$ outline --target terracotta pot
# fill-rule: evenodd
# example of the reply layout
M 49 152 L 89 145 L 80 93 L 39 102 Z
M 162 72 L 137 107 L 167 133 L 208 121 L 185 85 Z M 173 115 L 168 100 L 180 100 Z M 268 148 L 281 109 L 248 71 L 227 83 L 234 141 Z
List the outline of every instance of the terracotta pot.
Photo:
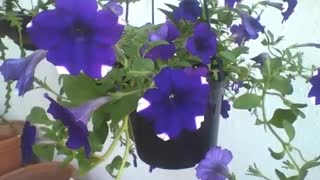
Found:
M 211 89 L 207 111 L 205 115 L 205 120 L 202 124 L 201 128 L 193 132 L 187 131 L 183 131 L 177 138 L 166 141 L 159 139 L 154 132 L 152 124 L 147 120 L 136 114 L 131 114 L 131 126 L 132 124 L 134 138 L 138 154 L 141 160 L 155 168 L 172 169 L 180 169 L 193 167 L 202 160 L 209 149 L 217 143 L 219 120 L 224 89 L 225 82 L 214 82 L 210 83 Z
M 18 168 L 22 166 L 21 159 L 21 149 L 20 149 L 22 129 L 23 129 L 24 123 L 23 121 L 20 122 L 18 121 L 11 123 L 11 127 L 9 124 L 4 124 L 0 125 L 0 175 L 2 175 L 8 172 Z
M 31 165 L 21 168 L 4 175 L 0 177 L 0 180 L 76 180 L 75 172 L 76 172 L 74 167 L 70 165 L 67 165 L 63 167 L 62 166 L 59 162 L 46 162 L 48 163 L 43 163 Z

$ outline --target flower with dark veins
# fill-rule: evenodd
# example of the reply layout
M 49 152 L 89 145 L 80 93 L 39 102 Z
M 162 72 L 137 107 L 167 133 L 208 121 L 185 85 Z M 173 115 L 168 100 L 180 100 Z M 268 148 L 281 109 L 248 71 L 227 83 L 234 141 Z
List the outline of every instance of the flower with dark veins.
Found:
M 149 37 L 149 41 L 151 42 L 160 41 L 165 41 L 169 43 L 167 44 L 162 44 L 154 47 L 147 52 L 144 56 L 145 58 L 149 58 L 153 60 L 161 59 L 162 60 L 167 60 L 173 57 L 176 51 L 176 47 L 173 41 L 178 37 L 180 36 L 180 32 L 179 31 L 173 23 L 169 21 L 167 21 L 156 31 L 150 33 Z M 144 45 L 140 50 L 140 54 L 144 54 L 147 48 L 146 44 L 145 46 Z
M 73 75 L 77 75 L 82 71 L 89 76 L 93 78 L 102 78 L 107 72 L 105 71 L 115 64 L 116 58 L 113 46 L 117 43 L 122 35 L 124 28 L 124 26 L 118 23 L 118 16 L 112 11 L 110 9 L 97 11 L 97 4 L 96 0 L 83 0 L 80 2 L 77 0 L 56 0 L 56 9 L 50 10 L 44 10 L 36 15 L 29 24 L 27 30 L 31 40 L 38 48 L 48 50 L 47 58 L 49 62 L 55 65 L 59 71 L 63 69 L 63 73 L 69 73 Z
M 165 67 L 161 71 L 154 79 L 155 84 L 157 88 L 150 89 L 146 91 L 143 97 L 139 100 L 137 110 L 138 115 L 139 115 L 148 121 L 152 122 L 154 130 L 158 137 L 165 141 L 177 137 L 182 130 L 194 131 L 200 128 L 201 124 L 204 120 L 204 116 L 208 106 L 209 86 L 206 77 L 208 72 L 207 68 L 199 68 L 195 69 L 191 68 L 181 69 L 174 69 L 169 67 Z
M 17 91 L 19 96 L 22 96 L 33 87 L 34 75 L 35 69 L 39 62 L 45 58 L 47 53 L 47 51 L 43 50 L 37 50 L 29 56 L 17 59 L 6 59 L 0 67 L 0 71 L 4 78 L 5 82 L 12 81 L 17 81 L 16 87 L 15 87 Z
M 217 38 L 216 33 L 212 31 L 207 23 L 200 23 L 196 25 L 195 25 L 192 36 L 188 38 L 186 46 L 186 49 L 194 56 L 195 56 L 199 57 L 204 64 L 209 64 L 210 62 L 210 58 L 216 55 L 217 47 Z
M 122 6 L 118 3 L 118 0 L 111 0 L 106 4 L 106 8 L 110 10 L 118 16 L 121 16 L 123 14 L 123 10 Z
M 221 149 L 221 147 L 215 146 L 217 147 L 212 147 L 207 153 L 204 159 L 200 162 L 196 168 L 196 175 L 198 179 L 205 180 L 225 180 L 228 175 L 229 177 L 229 171 L 227 165 L 229 164 L 233 157 L 232 153 L 229 150 L 225 149 Z
M 202 9 L 198 0 L 181 0 L 180 4 L 179 2 L 179 7 L 176 8 L 173 12 L 173 17 L 176 21 L 185 20 L 192 22 L 195 22 L 202 14 Z
M 235 4 L 237 3 L 235 2 L 239 2 L 242 0 L 225 0 L 225 5 L 232 9 L 233 9 Z
M 266 60 L 270 58 L 270 55 L 267 53 L 261 53 L 255 57 L 254 57 L 250 59 L 261 65 L 263 65 Z
M 22 162 L 24 165 L 32 163 L 34 159 L 34 155 L 32 147 L 34 145 L 36 138 L 36 127 L 32 125 L 31 124 L 29 121 L 26 121 L 24 126 L 23 131 L 21 138 L 21 152 Z
M 84 146 L 85 153 L 88 158 L 91 151 L 90 145 L 88 140 L 89 132 L 87 128 L 87 124 L 90 118 L 91 113 L 103 105 L 110 101 L 110 97 L 101 97 L 87 102 L 77 107 L 64 107 L 59 104 L 53 99 L 48 96 L 48 94 L 45 94 L 45 97 L 50 101 L 50 105 L 47 111 L 49 113 L 56 119 L 61 121 L 64 126 L 68 128 L 68 139 L 66 143 L 66 146 L 71 149 L 78 149 Z
M 309 92 L 308 97 L 312 99 L 312 102 L 316 105 L 320 104 L 320 70 L 317 70 L 315 75 L 310 78 L 309 82 L 311 83 L 312 87 Z
M 227 118 L 229 118 L 228 110 L 229 112 L 231 108 L 230 107 L 229 101 L 227 100 L 222 100 L 221 109 L 221 116 L 226 119 Z

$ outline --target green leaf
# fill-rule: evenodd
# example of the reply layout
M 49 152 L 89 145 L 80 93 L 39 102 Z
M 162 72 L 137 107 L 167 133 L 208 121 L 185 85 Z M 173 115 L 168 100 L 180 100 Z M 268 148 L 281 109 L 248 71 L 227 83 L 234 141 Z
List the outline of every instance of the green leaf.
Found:
M 80 105 L 80 104 L 104 95 L 103 91 L 97 86 L 96 81 L 83 74 L 76 76 L 67 75 L 63 75 L 63 88 L 65 93 L 72 103 L 74 105 Z
M 233 13 L 232 15 L 231 11 L 226 11 L 220 10 L 222 11 L 218 11 L 218 19 L 220 23 L 223 23 L 227 25 L 228 26 L 230 26 L 232 24 L 233 18 Z
M 238 57 L 243 54 L 248 54 L 249 48 L 245 46 L 240 46 L 238 47 L 233 49 L 232 52 L 235 57 Z
M 230 51 L 222 51 L 220 52 L 219 52 L 218 56 L 221 57 L 224 61 L 226 60 L 230 62 L 235 62 L 237 61 L 237 57 Z
M 282 63 L 280 58 L 275 58 L 271 59 L 267 59 L 264 63 L 262 67 L 262 68 L 261 72 L 264 78 L 264 79 L 268 80 L 267 79 L 271 80 L 274 77 L 280 74 L 282 66 Z
M 48 126 L 53 124 L 53 120 L 52 122 L 47 116 L 46 112 L 43 108 L 39 107 L 35 106 L 37 107 L 33 107 L 31 111 L 27 117 L 25 118 L 28 120 L 32 123 L 35 124 L 41 124 L 46 125 Z
M 288 95 L 292 94 L 293 92 L 293 86 L 292 86 L 290 81 L 289 79 L 284 77 L 280 75 L 277 76 L 273 78 L 272 79 L 270 83 L 270 88 L 273 89 L 277 90 L 278 91 L 283 94 Z
M 99 159 L 95 157 L 93 157 L 87 158 L 83 152 L 79 153 L 78 153 L 76 157 L 78 161 L 79 170 L 79 174 L 82 175 L 84 175 L 89 171 L 95 166 L 95 164 L 99 162 Z
M 54 149 L 55 149 L 54 145 L 50 144 L 34 144 L 32 148 L 34 153 L 39 157 L 49 161 L 52 161 L 54 154 Z
M 128 69 L 127 75 L 129 76 L 136 77 L 146 76 L 151 75 L 154 70 L 154 65 L 153 61 L 152 61 L 148 59 L 143 59 L 137 58 L 133 60 L 132 61 Z
M 320 166 L 320 162 L 318 158 L 315 159 L 307 162 L 301 167 L 301 171 L 307 171 L 309 169 Z
M 109 128 L 107 122 L 109 119 L 110 121 L 109 113 L 105 111 L 105 106 L 103 106 L 97 110 L 93 113 L 92 121 L 93 127 L 93 133 L 94 137 L 97 141 L 98 143 L 103 144 L 104 144 L 109 132 Z
M 283 120 L 285 121 L 282 121 L 284 129 L 285 129 L 287 136 L 288 134 L 289 140 L 290 141 L 292 141 L 294 139 L 295 135 L 295 130 L 291 123 L 287 122 L 289 121 Z
M 280 180 L 287 180 L 287 177 L 283 174 L 285 173 L 283 173 L 277 169 L 275 169 L 275 172 L 279 179 Z
M 123 160 L 121 156 L 116 156 L 112 161 L 111 163 L 112 167 L 118 170 L 120 169 L 122 164 Z M 130 165 L 129 161 L 128 163 L 127 161 L 125 164 L 125 167 L 129 167 Z
M 237 109 L 251 109 L 259 106 L 261 102 L 261 96 L 256 95 L 256 94 L 247 93 L 241 96 L 234 100 L 233 107 Z
M 284 156 L 285 155 L 285 151 L 283 151 L 279 153 L 274 152 L 271 148 L 268 148 L 269 151 L 272 157 L 277 160 L 281 160 Z
M 292 124 L 294 123 L 294 122 L 297 118 L 299 114 L 299 110 L 295 109 L 276 109 L 274 112 L 273 116 L 269 122 L 270 123 L 275 126 L 279 128 L 283 128 L 283 121 L 285 121 L 285 120 Z

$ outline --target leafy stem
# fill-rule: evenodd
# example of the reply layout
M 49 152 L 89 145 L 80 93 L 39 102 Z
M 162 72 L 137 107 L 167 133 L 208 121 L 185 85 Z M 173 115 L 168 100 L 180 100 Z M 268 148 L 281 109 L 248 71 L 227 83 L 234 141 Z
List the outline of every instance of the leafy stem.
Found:
M 34 81 L 42 88 L 52 93 L 58 97 L 65 100 L 69 100 L 68 99 L 62 96 L 58 93 L 56 92 L 51 88 L 49 86 L 47 83 L 41 80 L 36 77 L 34 77 Z
M 128 124 L 127 122 L 126 124 L 125 137 L 126 141 L 125 148 L 125 152 L 123 158 L 123 162 L 122 160 L 121 166 L 119 170 L 117 175 L 116 180 L 120 180 L 124 170 L 125 166 L 126 163 L 129 155 L 130 147 L 130 142 L 129 131 L 127 123 Z
M 123 123 L 119 131 L 111 144 L 106 152 L 106 153 L 101 156 L 95 156 L 99 158 L 99 161 L 93 166 L 87 171 L 89 171 L 94 168 L 98 165 L 103 162 L 107 159 L 109 158 L 109 157 L 112 153 L 116 147 L 121 138 L 123 133 L 126 131 L 128 131 L 128 123 L 129 117 L 128 115 L 124 118 Z
M 295 168 L 298 172 L 300 171 L 300 167 L 299 166 L 291 154 L 291 153 L 288 147 L 292 146 L 289 144 L 291 143 L 286 143 L 277 133 L 269 122 L 268 122 L 266 114 L 265 102 L 265 98 L 267 93 L 265 89 L 262 96 L 262 108 L 263 120 L 266 125 L 270 131 L 282 145 L 289 158 L 295 167 Z

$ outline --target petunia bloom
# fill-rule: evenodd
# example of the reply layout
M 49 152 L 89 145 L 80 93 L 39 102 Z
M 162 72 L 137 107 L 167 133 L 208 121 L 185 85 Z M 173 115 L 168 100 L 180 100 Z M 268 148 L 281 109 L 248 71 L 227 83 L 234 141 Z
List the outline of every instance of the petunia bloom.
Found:
M 17 81 L 16 87 L 15 87 L 17 91 L 19 96 L 23 96 L 28 90 L 32 89 L 35 69 L 39 62 L 45 58 L 47 53 L 47 51 L 43 50 L 37 50 L 29 56 L 17 59 L 9 59 L 5 60 L 3 64 L 0 67 L 0 71 L 4 77 L 5 82 L 6 81 Z
M 45 94 L 45 97 L 50 101 L 50 105 L 47 111 L 49 113 L 56 119 L 61 121 L 64 126 L 68 128 L 68 139 L 66 143 L 66 146 L 71 149 L 78 149 L 84 146 L 84 150 L 87 157 L 90 155 L 91 150 L 90 145 L 88 140 L 89 132 L 87 128 L 87 124 L 90 118 L 91 113 L 103 105 L 110 101 L 110 97 L 101 97 L 87 102 L 77 107 L 64 107 L 59 104 L 54 100 L 47 95 L 49 94 Z
M 179 7 L 176 8 L 173 12 L 173 17 L 176 21 L 185 20 L 192 22 L 195 22 L 202 14 L 202 9 L 198 0 L 181 0 L 180 4 L 179 2 Z
M 242 0 L 225 0 L 225 5 L 232 9 L 233 9 L 236 2 L 240 2 Z
M 226 119 L 227 118 L 229 118 L 228 110 L 229 112 L 231 108 L 230 107 L 229 101 L 227 100 L 222 100 L 221 107 L 221 116 Z
M 118 23 L 118 16 L 112 11 L 110 9 L 97 11 L 97 4 L 96 0 L 82 0 L 80 4 L 78 0 L 56 0 L 56 9 L 42 11 L 34 17 L 28 26 L 27 30 L 31 40 L 38 48 L 48 50 L 47 58 L 49 62 L 57 66 L 58 70 L 64 69 L 63 70 L 73 75 L 77 75 L 82 71 L 89 76 L 93 78 L 102 78 L 105 74 L 105 69 L 106 69 L 115 64 L 116 58 L 113 46 L 118 42 L 124 30 L 124 26 Z
M 309 79 L 311 80 L 309 80 L 312 85 L 312 87 L 310 91 L 309 92 L 308 97 L 313 99 L 314 104 L 318 105 L 319 103 L 320 105 L 320 70 L 317 70 L 316 74 L 312 77 Z
M 295 7 L 296 7 L 298 2 L 296 1 L 298 0 L 282 0 L 285 2 L 281 3 L 277 3 L 268 1 L 262 1 L 261 4 L 271 6 L 280 10 L 281 11 L 283 12 L 281 13 L 283 17 L 282 23 L 287 20 L 291 16 L 294 11 Z
M 144 57 L 149 58 L 153 60 L 161 59 L 162 60 L 167 60 L 173 57 L 176 51 L 176 47 L 173 42 L 176 38 L 180 36 L 180 32 L 179 31 L 173 23 L 169 21 L 167 21 L 156 31 L 155 32 L 151 32 L 149 36 L 149 40 L 150 42 L 161 41 L 165 41 L 169 43 L 167 44 L 162 44 L 154 47 L 147 52 Z M 147 49 L 147 46 L 143 46 L 140 51 L 141 54 L 144 54 L 146 49 Z
M 233 157 L 232 153 L 229 150 L 225 149 L 221 149 L 221 147 L 215 146 L 217 147 L 212 147 L 207 153 L 204 159 L 200 162 L 196 168 L 196 175 L 198 179 L 205 180 L 225 180 L 229 173 L 229 171 L 227 165 L 229 164 Z
M 259 16 L 256 18 L 254 18 L 247 13 L 246 12 L 237 10 L 241 18 L 242 22 L 242 24 L 238 25 L 233 25 L 230 29 L 231 33 L 232 31 L 232 35 L 235 39 L 235 42 L 240 45 L 241 44 L 246 41 L 252 39 L 257 39 L 259 35 L 258 33 L 260 32 L 264 32 L 264 26 L 261 25 L 259 21 L 260 20 L 260 16 Z
M 182 69 L 174 69 L 169 67 L 165 67 L 161 71 L 154 79 L 155 84 L 157 88 L 147 90 L 142 98 L 138 101 L 137 113 L 145 119 L 153 123 L 154 130 L 158 137 L 166 141 L 172 138 L 177 137 L 182 130 L 194 131 L 200 128 L 201 124 L 204 120 L 204 115 L 208 106 L 209 86 L 206 78 L 208 71 L 206 68 L 200 68 L 194 69 L 190 68 Z
M 110 10 L 118 16 L 121 16 L 123 13 L 123 9 L 121 5 L 119 4 L 117 0 L 111 0 L 106 4 L 106 8 Z
M 23 129 L 23 133 L 21 137 L 21 149 L 22 163 L 24 164 L 28 164 L 32 163 L 34 159 L 34 155 L 32 147 L 34 145 L 36 136 L 36 127 L 32 125 L 31 124 L 29 121 L 26 121 Z
M 232 89 L 235 93 L 236 94 L 240 93 L 239 92 L 239 89 L 243 87 L 243 82 L 241 81 L 237 81 L 239 82 L 233 82 L 231 85 L 231 91 Z
M 216 34 L 212 31 L 207 23 L 199 23 L 194 27 L 193 34 L 192 36 L 188 38 L 186 46 L 186 49 L 194 56 L 195 56 L 199 57 L 204 64 L 209 64 L 210 62 L 210 58 L 216 55 L 217 47 L 217 38 Z
M 250 59 L 261 65 L 263 65 L 265 61 L 266 60 L 270 58 L 270 55 L 267 53 L 260 53 L 260 54 Z

